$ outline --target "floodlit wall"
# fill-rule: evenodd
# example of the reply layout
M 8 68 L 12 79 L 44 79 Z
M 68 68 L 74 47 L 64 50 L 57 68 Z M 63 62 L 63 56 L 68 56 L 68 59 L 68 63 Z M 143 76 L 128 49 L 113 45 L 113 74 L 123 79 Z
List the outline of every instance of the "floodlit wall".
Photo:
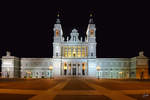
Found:
M 62 59 L 56 58 L 58 59 L 50 58 L 22 58 L 20 59 L 16 57 L 12 56 L 3 56 L 2 59 L 2 77 L 7 78 L 13 78 L 17 77 L 26 78 L 47 78 L 51 77 L 62 76 L 63 75 L 62 70 L 64 66 L 63 65 L 63 64 L 65 61 L 68 67 L 70 63 L 71 64 L 72 68 L 75 63 L 77 68 L 79 64 L 81 68 L 83 62 L 86 66 L 85 76 L 104 78 L 115 79 L 126 79 L 130 78 L 135 79 L 145 79 L 149 78 L 148 70 L 149 66 L 148 62 L 149 60 L 147 57 L 139 56 L 132 58 L 106 58 L 86 59 Z M 98 72 L 97 68 L 99 65 L 100 69 Z M 81 73 L 82 72 L 82 68 L 79 72 Z M 51 66 L 51 70 L 50 68 Z
M 12 56 L 3 56 L 2 59 L 2 66 L 1 64 L 2 68 L 2 77 L 5 78 L 18 78 L 20 76 L 20 72 L 19 68 L 20 64 L 19 61 L 20 63 L 19 58 Z
M 53 75 L 54 77 L 62 75 L 61 74 L 61 59 L 53 59 Z
M 97 58 L 97 66 L 101 67 L 100 68 L 100 69 L 99 73 L 97 70 L 96 75 L 96 76 L 102 78 L 118 79 L 122 79 L 122 78 L 124 79 L 129 78 L 129 73 L 130 63 L 130 59 L 128 58 Z
M 21 71 L 20 69 L 21 75 L 21 77 L 24 78 L 28 77 L 29 78 L 46 78 L 50 77 L 51 73 L 49 67 L 53 65 L 52 63 L 52 59 L 48 58 L 21 58 L 21 65 L 20 67 Z
M 149 62 L 148 64 L 149 59 L 145 56 L 144 57 L 144 52 L 140 52 L 139 54 L 140 55 L 136 57 L 136 78 L 139 79 L 148 79 L 149 77 Z
M 88 59 L 88 76 L 92 77 L 96 77 L 97 75 L 97 74 L 96 71 L 97 73 L 96 68 L 96 64 L 97 66 L 96 61 L 97 63 L 96 59 Z

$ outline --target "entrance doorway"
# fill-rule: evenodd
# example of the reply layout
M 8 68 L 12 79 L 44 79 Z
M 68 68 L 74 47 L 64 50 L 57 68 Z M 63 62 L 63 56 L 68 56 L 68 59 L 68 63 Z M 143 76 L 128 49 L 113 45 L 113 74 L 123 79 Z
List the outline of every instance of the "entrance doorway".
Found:
M 64 62 L 64 63 L 61 70 L 62 75 L 66 76 L 70 75 L 71 76 L 83 76 L 87 75 L 87 68 L 86 65 L 87 67 L 86 62 L 80 63 L 82 62 L 70 63 L 72 62 L 67 63 L 69 62 Z
M 67 71 L 68 70 L 64 69 L 64 75 L 67 75 Z
M 85 75 L 85 63 L 82 63 L 82 75 Z
M 73 74 L 74 75 L 76 75 L 76 68 L 72 68 Z

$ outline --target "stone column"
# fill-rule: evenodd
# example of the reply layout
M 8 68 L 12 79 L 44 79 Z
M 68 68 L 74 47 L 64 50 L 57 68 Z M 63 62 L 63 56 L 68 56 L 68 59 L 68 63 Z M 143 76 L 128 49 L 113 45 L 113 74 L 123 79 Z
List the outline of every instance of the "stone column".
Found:
M 76 57 L 78 57 L 78 45 L 77 48 Z
M 64 57 L 64 47 L 62 47 L 61 54 L 62 52 L 62 57 Z
M 77 66 L 78 68 L 78 77 L 80 72 L 79 62 Z
M 76 47 L 76 57 L 78 57 L 78 47 Z
M 85 50 L 85 58 L 86 56 L 86 47 L 84 48 Z
M 81 47 L 81 58 L 82 56 L 82 45 Z
M 69 64 L 67 62 L 67 75 L 69 75 Z
M 81 61 L 80 68 L 81 74 L 80 72 L 81 76 L 83 75 L 82 70 L 82 63 Z
M 73 51 L 71 46 L 71 56 L 72 58 Z
M 78 75 L 81 75 L 79 74 L 80 72 L 80 64 L 78 67 Z
M 87 74 L 87 68 L 86 63 L 84 63 L 85 69 L 85 77 Z
M 68 45 L 67 47 L 67 58 L 68 56 Z
M 79 67 L 79 72 L 81 76 L 81 63 L 78 64 L 80 64 Z
M 72 62 L 71 65 L 71 76 L 72 74 L 72 70 L 73 66 L 72 68 Z
M 88 75 L 88 63 L 86 63 L 86 69 L 87 67 L 86 71 L 86 75 Z
M 62 75 L 64 75 L 64 65 L 63 63 L 61 67 L 62 71 Z
M 76 64 L 75 68 L 76 66 L 76 77 L 78 74 L 78 64 Z
M 68 68 L 67 66 L 68 70 L 67 68 L 68 72 L 68 75 L 70 75 L 70 63 L 68 63 Z

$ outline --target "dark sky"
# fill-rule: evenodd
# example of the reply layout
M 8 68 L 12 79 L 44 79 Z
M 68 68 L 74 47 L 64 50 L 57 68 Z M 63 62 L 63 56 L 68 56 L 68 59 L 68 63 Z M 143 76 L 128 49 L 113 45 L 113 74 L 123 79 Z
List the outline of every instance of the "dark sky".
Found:
M 97 29 L 97 57 L 132 57 L 137 56 L 139 51 L 143 50 L 146 56 L 150 57 L 150 50 L 149 46 L 150 40 L 149 41 L 150 27 L 150 17 L 149 13 L 150 9 L 148 3 L 144 2 L 99 2 L 92 1 L 88 2 L 73 2 L 66 2 L 62 0 L 64 2 L 22 2 L 18 1 L 14 2 L 1 2 L 0 5 L 0 57 L 5 55 L 5 51 L 11 51 L 13 56 L 22 57 L 52 57 L 53 27 L 54 23 L 55 24 L 57 12 L 59 12 L 62 25 L 65 36 L 69 34 L 73 28 L 77 28 L 81 36 L 84 36 L 87 28 L 90 13 L 93 13 L 94 17 L 94 21 L 96 25 Z

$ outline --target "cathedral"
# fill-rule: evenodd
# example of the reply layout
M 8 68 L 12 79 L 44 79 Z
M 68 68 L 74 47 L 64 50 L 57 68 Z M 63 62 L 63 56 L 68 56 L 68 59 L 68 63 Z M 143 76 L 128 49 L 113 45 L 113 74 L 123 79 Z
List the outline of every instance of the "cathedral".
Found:
M 149 74 L 148 70 L 149 66 L 148 60 L 149 61 L 148 57 L 144 56 L 144 52 L 139 52 L 139 55 L 135 57 L 129 58 L 97 58 L 96 55 L 96 48 L 97 44 L 96 39 L 96 27 L 93 21 L 93 18 L 90 18 L 87 28 L 85 40 L 83 37 L 79 38 L 79 34 L 77 29 L 73 29 L 70 34 L 70 37 L 64 38 L 63 36 L 63 32 L 61 24 L 59 17 L 55 22 L 53 30 L 54 31 L 53 44 L 53 57 L 51 58 L 20 58 L 13 56 L 12 56 L 10 52 L 5 53 L 7 55 L 2 57 L 2 77 L 5 78 L 42 78 L 63 77 L 67 77 L 71 76 L 78 77 L 93 77 L 97 78 L 114 79 L 126 79 L 130 78 L 137 79 L 141 79 L 141 78 L 145 79 L 149 78 Z

